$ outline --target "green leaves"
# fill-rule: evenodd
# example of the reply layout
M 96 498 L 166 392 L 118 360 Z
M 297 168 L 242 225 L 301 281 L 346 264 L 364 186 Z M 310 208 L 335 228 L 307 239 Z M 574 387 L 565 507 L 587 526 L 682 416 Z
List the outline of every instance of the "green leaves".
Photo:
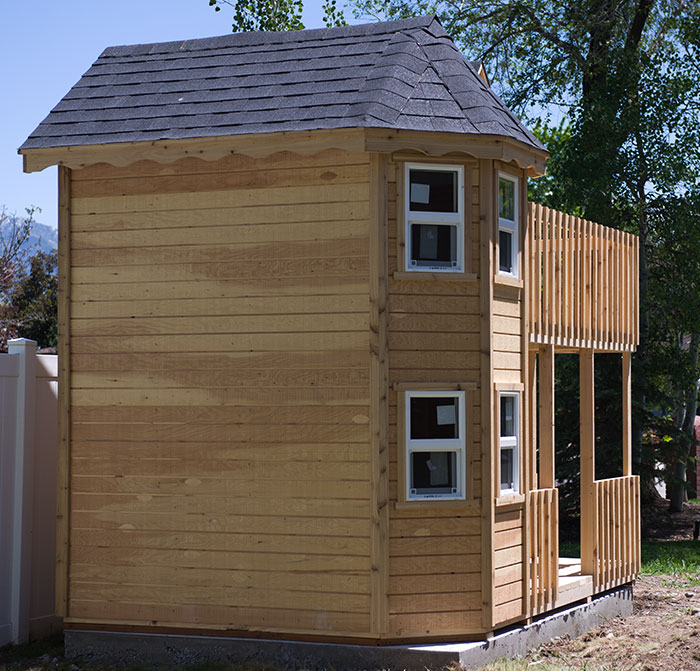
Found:
M 214 7 L 215 11 L 220 11 L 222 4 L 227 5 L 233 9 L 233 32 L 266 31 L 286 31 L 301 30 L 305 28 L 302 21 L 303 5 L 303 0 L 209 0 L 209 6 Z M 347 25 L 342 10 L 337 9 L 336 0 L 326 0 L 323 5 L 324 15 L 324 22 L 327 27 Z
M 302 0 L 209 0 L 209 6 L 213 6 L 216 12 L 220 10 L 220 5 L 225 4 L 232 8 L 234 12 L 232 28 L 234 32 L 267 31 L 279 31 L 302 30 L 304 26 L 301 20 L 302 16 L 303 4 Z

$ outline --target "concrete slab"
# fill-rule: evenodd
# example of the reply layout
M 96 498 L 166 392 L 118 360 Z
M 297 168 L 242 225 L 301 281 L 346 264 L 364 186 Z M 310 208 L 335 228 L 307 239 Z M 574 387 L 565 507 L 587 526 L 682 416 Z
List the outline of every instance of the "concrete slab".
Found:
M 275 665 L 284 669 L 337 669 L 362 671 L 391 670 L 422 671 L 460 664 L 467 668 L 475 668 L 502 657 L 516 657 L 558 636 L 577 637 L 613 617 L 630 615 L 632 611 L 632 585 L 626 585 L 596 598 L 590 602 L 570 607 L 556 613 L 543 616 L 531 624 L 503 631 L 484 641 L 470 643 L 414 646 L 368 646 L 217 637 L 124 633 L 82 630 L 66 630 L 65 635 L 66 656 L 92 663 L 140 664 L 154 666 L 182 665 L 210 660 L 253 661 Z

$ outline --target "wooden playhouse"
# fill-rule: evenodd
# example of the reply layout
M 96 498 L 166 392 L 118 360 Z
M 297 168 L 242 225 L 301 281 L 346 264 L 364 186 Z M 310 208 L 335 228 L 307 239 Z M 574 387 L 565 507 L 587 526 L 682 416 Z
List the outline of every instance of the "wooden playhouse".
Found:
M 635 237 L 527 203 L 526 179 L 543 174 L 547 152 L 492 92 L 478 63 L 466 62 L 436 19 L 428 18 L 293 33 L 235 34 L 207 40 L 108 48 L 22 146 L 26 172 L 59 165 L 60 307 L 60 458 L 57 602 L 67 628 L 381 643 L 475 638 L 634 580 L 639 564 L 638 480 L 630 472 L 630 357 L 637 341 L 637 241 Z M 581 362 L 581 560 L 559 559 L 553 399 L 554 355 L 577 351 Z M 594 353 L 620 352 L 623 371 L 623 474 L 611 480 L 595 480 Z

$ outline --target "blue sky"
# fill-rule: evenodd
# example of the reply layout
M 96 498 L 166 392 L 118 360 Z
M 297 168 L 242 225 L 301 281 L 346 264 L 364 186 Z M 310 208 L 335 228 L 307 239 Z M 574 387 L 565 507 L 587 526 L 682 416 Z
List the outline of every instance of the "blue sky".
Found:
M 218 13 L 208 6 L 208 0 L 167 0 L 161 3 L 144 0 L 119 0 L 108 2 L 89 0 L 0 0 L 0 24 L 3 28 L 3 52 L 0 58 L 0 83 L 2 94 L 0 109 L 0 204 L 11 213 L 24 214 L 24 208 L 34 204 L 43 210 L 35 217 L 39 222 L 56 227 L 57 218 L 57 170 L 54 166 L 38 173 L 24 174 L 17 149 L 40 122 L 90 66 L 106 46 L 166 41 L 219 35 L 231 32 L 231 10 L 224 5 Z M 308 28 L 323 27 L 321 0 L 305 0 L 304 21 Z

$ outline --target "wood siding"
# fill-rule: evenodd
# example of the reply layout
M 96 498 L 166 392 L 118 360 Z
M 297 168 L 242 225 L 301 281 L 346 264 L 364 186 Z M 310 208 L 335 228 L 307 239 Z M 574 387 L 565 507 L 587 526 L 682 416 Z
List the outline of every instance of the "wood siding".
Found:
M 389 637 L 416 638 L 435 636 L 457 636 L 482 631 L 481 552 L 481 455 L 480 353 L 481 324 L 478 283 L 474 277 L 466 279 L 470 270 L 479 267 L 479 175 L 477 162 L 465 162 L 465 172 L 467 225 L 466 242 L 467 273 L 464 278 L 438 277 L 402 272 L 403 238 L 402 196 L 401 191 L 403 164 L 397 161 L 388 165 L 389 215 L 389 369 L 391 386 L 389 414 L 390 467 L 389 474 Z M 405 389 L 450 389 L 459 384 L 465 384 L 467 428 L 466 451 L 467 502 L 405 502 L 400 484 L 403 474 L 402 395 Z M 441 157 L 440 164 L 452 163 L 447 157 Z M 422 157 L 411 159 L 421 163 Z
M 496 510 L 494 529 L 494 581 L 493 585 L 494 595 L 494 623 L 501 623 L 521 616 L 523 612 L 523 582 L 524 568 L 522 560 L 523 528 L 523 512 L 521 508 L 515 508 L 504 510 Z
M 370 635 L 371 470 L 370 445 L 370 320 L 370 307 L 369 156 L 329 150 L 308 158 L 283 152 L 260 160 L 235 155 L 210 163 L 191 158 L 164 165 L 144 161 L 125 168 L 98 165 L 73 172 L 71 226 L 71 518 L 68 614 L 72 621 L 127 623 L 195 628 Z

